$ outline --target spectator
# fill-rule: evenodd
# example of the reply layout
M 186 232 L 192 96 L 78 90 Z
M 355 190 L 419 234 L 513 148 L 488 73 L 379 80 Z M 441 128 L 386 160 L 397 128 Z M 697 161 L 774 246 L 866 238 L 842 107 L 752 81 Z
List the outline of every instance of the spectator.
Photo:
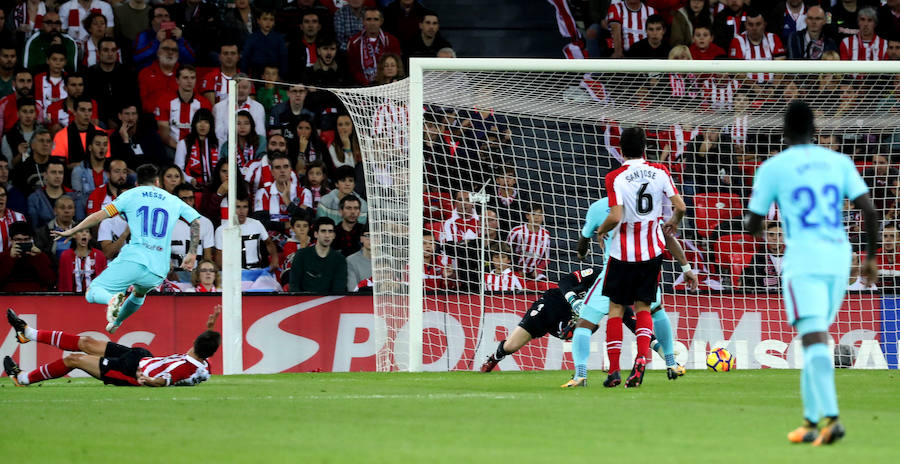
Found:
M 130 231 L 126 222 L 119 215 L 110 219 L 103 221 L 99 226 L 97 239 L 101 245 L 101 249 L 108 262 L 113 260 L 130 237 Z
M 230 8 L 225 12 L 223 20 L 223 31 L 222 36 L 227 37 L 234 41 L 240 48 L 244 48 L 245 43 L 249 35 L 253 33 L 256 22 L 250 0 L 235 0 L 234 4 L 234 8 Z
M 900 237 L 897 225 L 893 223 L 886 223 L 882 229 L 882 246 L 878 253 L 879 280 L 878 284 L 881 289 L 891 289 L 896 288 L 900 282 L 900 252 L 897 251 L 900 246 Z
M 138 75 L 138 84 L 143 112 L 153 113 L 161 98 L 177 94 L 179 85 L 176 81 L 176 72 L 179 67 L 180 52 L 176 40 L 164 38 L 155 50 L 157 59 L 141 69 Z
M 543 207 L 538 203 L 534 203 L 529 209 L 525 216 L 527 222 L 512 229 L 509 234 L 507 241 L 512 250 L 516 268 L 526 277 L 539 280 L 547 280 L 545 272 L 549 259 L 551 237 L 549 232 L 543 227 L 544 215 Z
M 685 165 L 684 169 L 685 189 L 690 195 L 714 192 L 728 192 L 732 185 L 733 171 L 735 164 L 731 161 L 732 155 L 732 144 L 728 135 L 723 135 L 717 127 L 704 127 L 699 136 L 689 144 L 683 156 Z
M 0 252 L 8 252 L 11 243 L 9 239 L 10 235 L 9 228 L 13 223 L 26 221 L 25 216 L 21 213 L 8 208 L 8 189 L 6 185 L 0 185 Z
M 341 166 L 347 166 L 354 167 L 358 164 L 362 164 L 362 155 L 359 141 L 355 126 L 349 114 L 340 114 L 337 118 L 337 133 L 335 138 L 328 148 L 330 159 L 329 167 L 330 167 L 329 177 L 335 177 L 337 168 Z
M 743 33 L 745 29 L 745 25 L 748 17 L 744 10 L 745 4 L 744 0 L 726 0 L 724 9 L 716 14 L 714 18 L 712 31 L 716 45 L 725 50 L 729 49 L 732 40 Z
M 478 231 L 479 219 L 475 211 L 474 205 L 469 200 L 469 192 L 465 191 L 458 191 L 455 196 L 454 209 L 451 215 L 443 224 L 440 239 L 441 242 L 459 242 L 478 238 Z
M 374 286 L 373 282 L 371 243 L 368 223 L 362 227 L 360 238 L 361 247 L 358 251 L 346 257 L 347 267 L 347 292 L 372 291 Z
M 83 25 L 89 34 L 83 41 L 79 42 L 79 58 L 78 65 L 79 69 L 85 69 L 98 63 L 99 57 L 99 41 L 107 36 L 107 23 L 105 17 L 99 13 L 93 12 L 84 19 Z M 122 60 L 117 50 L 116 61 L 121 62 Z
M 237 65 L 241 57 L 237 43 L 225 41 L 220 45 L 218 57 L 219 67 L 207 73 L 202 79 L 200 85 L 200 92 L 209 101 L 210 106 L 227 99 L 229 82 L 240 72 Z
M 300 34 L 295 33 L 291 39 L 288 48 L 288 54 L 291 58 L 289 65 L 289 76 L 292 81 L 298 81 L 305 73 L 307 69 L 312 67 L 317 62 L 317 42 L 321 30 L 320 17 L 314 10 L 307 10 L 302 13 L 300 25 Z
M 156 104 L 154 111 L 158 125 L 159 134 L 164 145 L 176 151 L 181 148 L 180 142 L 191 133 L 193 119 L 198 110 L 205 109 L 208 113 L 212 108 L 208 100 L 196 94 L 196 69 L 190 65 L 186 65 L 179 68 L 176 72 L 176 80 L 178 87 L 174 95 L 170 94 L 161 97 Z M 180 156 L 176 153 L 176 159 Z
M 134 43 L 141 33 L 149 28 L 151 23 L 151 19 L 148 15 L 148 6 L 146 0 L 124 0 L 113 7 L 115 26 L 115 38 L 123 43 Z
M 840 44 L 840 50 L 841 60 L 866 61 L 874 61 L 885 60 L 887 57 L 887 41 L 875 34 L 875 30 L 877 23 L 877 12 L 871 7 L 861 8 L 857 16 L 859 31 L 856 35 L 845 37 Z
M 613 50 L 612 58 L 622 58 L 634 43 L 646 38 L 646 24 L 647 18 L 656 13 L 654 8 L 646 5 L 640 0 L 624 0 L 626 1 L 610 4 L 607 19 L 613 40 Z
M 18 117 L 14 127 L 4 133 L 0 149 L 5 158 L 13 165 L 18 165 L 24 157 L 28 154 L 30 142 L 37 127 L 37 111 L 35 101 L 29 97 L 24 97 L 17 103 L 18 109 Z
M 40 31 L 43 23 L 44 17 L 47 13 L 47 6 L 43 0 L 27 0 L 25 1 L 17 1 L 15 6 L 8 14 L 7 25 L 16 31 L 16 43 L 23 43 L 36 33 Z
M 411 43 L 420 32 L 419 25 L 428 11 L 416 0 L 393 0 L 384 10 L 384 30 L 397 37 L 400 43 Z
M 202 259 L 191 273 L 191 283 L 193 287 L 190 291 L 198 293 L 217 292 L 222 292 L 221 281 L 221 273 L 217 265 L 212 261 L 208 259 Z
M 314 215 L 322 196 L 326 195 L 331 190 L 327 187 L 328 179 L 325 173 L 326 171 L 325 164 L 318 160 L 308 164 L 306 175 L 301 179 L 300 183 L 302 187 L 310 191 L 312 195 L 312 205 L 311 212 Z
M 15 72 L 18 62 L 18 55 L 14 43 L 8 42 L 0 42 L 0 98 L 14 93 L 14 82 Z
M 380 85 L 387 84 L 399 81 L 406 77 L 402 62 L 399 55 L 392 53 L 384 53 L 381 57 L 378 63 L 378 67 L 374 82 L 375 85 Z
M 775 7 L 766 12 L 766 20 L 769 25 L 768 30 L 778 35 L 785 44 L 790 36 L 796 32 L 806 28 L 806 21 L 808 13 L 807 7 L 804 3 L 804 0 L 784 0 L 775 4 Z
M 161 169 L 161 187 L 167 192 L 174 195 L 174 189 L 179 185 L 185 182 L 185 179 L 183 171 L 179 166 L 173 164 L 166 166 Z
M 107 261 L 101 250 L 91 247 L 91 231 L 86 229 L 76 233 L 72 238 L 75 248 L 70 248 L 62 252 L 59 265 L 57 290 L 61 292 L 85 292 L 92 282 L 107 266 Z
M 654 14 L 647 18 L 645 25 L 646 37 L 632 44 L 625 55 L 630 58 L 640 58 L 667 59 L 671 46 L 664 41 L 666 30 L 665 22 L 662 16 L 658 14 Z
M 0 117 L 2 117 L 0 126 L 4 132 L 8 131 L 14 126 L 18 119 L 17 113 L 18 109 L 17 103 L 19 99 L 27 97 L 33 99 L 33 81 L 31 72 L 27 70 L 20 70 L 15 73 L 14 82 L 15 92 L 0 99 Z M 42 109 L 36 107 L 38 115 L 42 114 Z
M 107 151 L 109 138 L 107 134 L 103 132 L 93 132 L 91 137 L 87 142 L 89 157 L 73 168 L 71 174 L 71 185 L 76 196 L 82 199 L 86 199 L 96 188 L 109 182 L 109 167 L 107 163 Z M 99 204 L 93 211 L 99 210 L 101 206 Z
M 260 158 L 252 164 L 244 175 L 249 185 L 249 190 L 254 198 L 257 191 L 261 188 L 266 188 L 271 185 L 273 178 L 268 160 L 269 155 L 276 152 L 287 154 L 287 144 L 285 138 L 278 134 L 273 134 L 268 137 L 266 151 L 260 154 Z
M 258 29 L 251 34 L 245 42 L 241 67 L 252 75 L 259 75 L 266 65 L 278 65 L 280 75 L 288 76 L 288 55 L 285 40 L 282 34 L 274 31 L 275 15 L 272 10 L 261 10 L 257 18 Z
M 197 0 L 184 0 L 169 7 L 172 20 L 183 30 L 184 40 L 191 44 L 196 55 L 198 65 L 203 66 L 213 65 L 218 61 L 215 57 L 215 51 L 219 36 L 219 21 L 220 13 L 213 4 Z
M 265 127 L 265 110 L 260 103 L 250 98 L 252 89 L 252 85 L 245 74 L 240 73 L 236 76 L 239 80 L 237 86 L 237 95 L 235 112 L 245 111 L 250 113 L 254 121 L 254 131 L 263 138 L 266 134 Z M 217 123 L 215 129 L 217 138 L 222 141 L 227 141 L 227 137 L 228 127 L 227 123 L 228 117 L 228 103 L 226 99 L 216 104 L 213 108 L 214 119 Z
M 244 192 L 240 192 L 236 201 L 235 211 L 241 231 L 241 239 L 243 246 L 242 264 L 244 269 L 264 269 L 270 266 L 277 269 L 277 251 L 265 228 L 260 221 L 249 217 L 249 199 Z M 215 230 L 215 257 L 216 265 L 221 268 L 222 258 L 222 250 L 224 245 L 223 234 L 227 224 L 223 224 Z M 266 252 L 270 263 L 266 262 Z
M 237 112 L 236 121 L 237 151 L 236 151 L 237 163 L 242 175 L 246 177 L 249 173 L 253 165 L 258 162 L 265 149 L 265 138 L 260 136 L 253 118 L 249 111 L 243 109 Z M 220 152 L 224 154 L 228 154 L 228 143 L 226 136 L 226 141 L 222 143 Z
M 733 59 L 754 60 L 784 60 L 786 53 L 780 38 L 772 32 L 766 32 L 766 23 L 762 14 L 755 10 L 746 10 L 746 31 L 732 39 L 729 51 L 729 57 Z M 768 82 L 774 79 L 774 73 L 749 73 L 748 78 L 760 83 Z
M 44 124 L 49 126 L 51 133 L 55 133 L 67 126 L 73 118 L 76 111 L 75 104 L 76 100 L 84 94 L 84 76 L 76 71 L 65 75 L 64 80 L 66 97 L 51 104 L 47 109 Z M 91 122 L 97 126 L 98 122 L 97 103 L 91 100 L 92 106 L 92 111 Z
M 354 193 L 355 183 L 355 174 L 354 169 L 347 166 L 344 166 L 337 169 L 335 178 L 336 188 L 322 197 L 317 209 L 316 214 L 316 218 L 328 217 L 333 221 L 336 219 L 341 220 L 339 203 L 345 196 L 350 195 L 359 196 Z M 358 221 L 363 224 L 367 223 L 367 204 L 365 200 L 360 199 L 360 215 Z
M 92 99 L 97 102 L 97 110 L 98 118 L 106 127 L 113 128 L 119 127 L 117 116 L 123 102 L 130 102 L 134 105 L 138 104 L 140 97 L 137 76 L 129 67 L 122 65 L 119 59 L 119 47 L 111 37 L 103 37 L 98 42 L 97 63 L 89 67 L 85 72 L 85 93 Z
M 784 250 L 784 242 L 780 224 L 776 221 L 769 221 L 765 236 L 766 242 L 765 249 L 758 252 L 752 258 L 750 263 L 743 271 L 741 277 L 741 285 L 748 292 L 777 292 L 781 280 L 782 270 L 781 266 Z
M 351 38 L 363 30 L 365 8 L 364 4 L 364 0 L 347 0 L 344 6 L 340 8 L 334 16 L 334 27 L 336 38 L 341 50 L 346 51 Z
M 269 65 L 264 67 L 262 78 L 265 82 L 262 86 L 257 88 L 256 99 L 263 106 L 267 120 L 272 108 L 277 105 L 288 100 L 288 94 L 280 84 L 278 86 L 273 82 L 281 82 L 281 77 L 278 72 L 278 66 Z
M 318 160 L 322 160 L 329 161 L 327 157 L 328 152 L 326 147 L 319 137 L 317 132 L 309 118 L 303 117 L 298 121 L 295 132 L 296 136 L 293 140 L 288 140 L 288 152 L 294 162 L 294 169 L 297 175 L 306 175 L 306 166 L 311 162 Z
M 445 254 L 441 253 L 436 253 L 436 243 L 434 234 L 427 231 L 423 235 L 423 250 L 424 270 L 423 274 L 424 282 L 424 286 L 426 290 L 436 290 L 448 288 L 451 285 L 449 279 L 454 277 L 453 261 Z
M 106 132 L 91 122 L 94 114 L 94 106 L 92 101 L 87 97 L 83 95 L 75 99 L 75 113 L 73 122 L 55 134 L 53 142 L 53 156 L 63 157 L 70 168 L 73 168 L 88 158 L 87 141 L 94 132 Z
M 128 174 L 127 165 L 124 160 L 108 158 L 105 163 L 108 179 L 107 183 L 98 187 L 88 196 L 86 212 L 92 214 L 111 203 L 124 191 L 129 187 L 127 182 Z M 95 135 L 94 142 L 96 147 L 101 137 Z
M 182 271 L 181 267 L 190 242 L 190 225 L 183 220 L 179 220 L 175 225 L 172 233 L 171 254 L 173 268 L 177 271 Z M 214 259 L 215 239 L 214 232 L 215 228 L 209 219 L 201 215 L 198 219 L 200 226 L 200 240 L 197 252 L 199 259 L 210 260 Z M 183 183 L 174 188 L 174 194 L 191 207 L 194 208 L 196 199 L 194 188 L 188 183 Z
M 268 160 L 274 180 L 268 188 L 261 188 L 256 192 L 254 210 L 258 212 L 264 211 L 268 213 L 271 221 L 283 223 L 285 227 L 280 227 L 277 231 L 282 232 L 290 226 L 289 222 L 290 216 L 289 205 L 293 203 L 302 208 L 312 208 L 312 193 L 299 185 L 296 179 L 292 175 L 289 157 L 285 154 L 276 152 L 269 155 Z
M 3 186 L 6 197 L 6 206 L 7 208 L 19 211 L 27 211 L 26 199 L 22 192 L 17 189 L 10 181 L 10 171 L 9 167 L 10 163 L 4 158 L 0 157 L 0 186 Z
M 60 159 L 52 158 L 47 166 L 44 176 L 44 185 L 42 189 L 37 190 L 29 195 L 27 200 L 28 208 L 28 221 L 36 227 L 40 227 L 46 224 L 53 219 L 54 215 L 53 207 L 57 199 L 67 194 L 66 190 L 63 185 L 63 181 L 65 172 L 65 165 Z M 76 219 L 80 221 L 84 216 L 84 211 L 76 211 Z
M 192 64 L 195 60 L 195 54 L 191 46 L 183 36 L 183 31 L 172 19 L 168 10 L 162 6 L 156 6 L 149 10 L 150 27 L 140 33 L 134 42 L 134 53 L 133 58 L 136 68 L 142 71 L 154 63 L 153 57 L 157 56 L 163 69 L 167 74 L 174 72 L 174 68 L 178 62 L 182 64 Z M 162 54 L 158 53 L 163 46 L 169 48 Z M 171 44 L 167 45 L 164 43 L 171 40 Z M 163 64 L 163 57 L 167 58 Z M 173 56 L 175 60 L 170 60 Z
M 77 43 L 85 40 L 89 35 L 88 27 L 85 27 L 83 23 L 93 12 L 98 12 L 103 15 L 110 27 L 114 27 L 114 17 L 112 8 L 109 3 L 99 0 L 69 0 L 61 5 L 59 11 L 59 16 L 63 18 L 62 31 L 70 35 Z
M 335 236 L 333 248 L 339 251 L 346 257 L 357 252 L 360 248 L 360 239 L 364 225 L 358 222 L 360 211 L 360 199 L 352 195 L 348 195 L 341 199 L 340 206 L 342 221 L 335 226 Z
M 404 45 L 404 57 L 407 64 L 410 57 L 437 57 L 437 52 L 444 48 L 450 48 L 451 44 L 439 33 L 439 19 L 436 13 L 432 11 L 423 11 L 418 27 L 418 31 L 409 41 L 401 41 Z
M 525 290 L 521 279 L 514 271 L 511 264 L 511 250 L 508 244 L 502 243 L 491 248 L 490 252 L 491 260 L 491 271 L 484 274 L 484 290 L 487 292 L 503 292 L 518 291 Z
M 37 126 L 31 140 L 31 155 L 17 166 L 14 170 L 13 182 L 16 189 L 26 196 L 44 185 L 43 177 L 50 159 L 51 154 L 52 140 L 48 131 L 43 126 Z
M 131 101 L 127 100 L 119 103 L 120 108 L 117 117 L 117 122 L 114 127 L 119 127 L 110 137 L 111 156 L 125 160 L 130 170 L 135 171 L 140 165 L 149 163 L 159 166 L 164 166 L 170 162 L 166 155 L 162 141 L 159 135 L 157 122 L 150 116 L 139 115 L 138 105 Z
M 863 170 L 862 176 L 869 186 L 871 190 L 871 197 L 876 207 L 880 211 L 885 210 L 892 202 L 896 201 L 900 192 L 900 170 L 892 166 L 887 155 L 879 153 L 872 155 L 872 164 Z
M 53 263 L 58 263 L 62 254 L 73 246 L 73 241 L 64 237 L 53 238 L 51 231 L 61 231 L 73 228 L 76 224 L 74 219 L 75 215 L 76 205 L 74 201 L 71 197 L 65 195 L 56 200 L 53 208 L 54 212 L 54 218 L 46 224 L 35 228 L 34 242 L 36 247 L 40 249 L 50 257 Z
M 319 38 L 316 43 L 317 59 L 313 66 L 305 68 L 301 81 L 305 84 L 318 87 L 343 87 L 351 84 L 351 80 L 347 73 L 345 62 L 337 60 L 337 43 L 333 37 L 327 36 Z M 322 92 L 329 94 L 331 92 Z
M 878 26 L 876 30 L 877 35 L 889 41 L 896 41 L 900 40 L 900 0 L 888 0 L 878 9 L 876 23 Z
M 62 46 L 53 45 L 47 51 L 47 58 L 46 62 L 48 67 L 47 71 L 35 75 L 34 80 L 34 98 L 41 106 L 40 120 L 44 121 L 48 120 L 48 110 L 54 102 L 67 98 L 67 92 L 64 87 L 64 74 L 67 61 L 65 50 Z
M 297 251 L 311 246 L 311 238 L 309 234 L 310 228 L 310 216 L 304 211 L 300 211 L 292 215 L 290 220 L 292 235 L 284 244 L 281 256 L 281 273 L 278 281 L 283 285 L 288 286 L 290 279 L 290 270 L 293 263 L 294 256 Z
M 517 187 L 516 167 L 508 165 L 504 165 L 497 169 L 494 176 L 494 182 L 486 189 L 489 196 L 487 207 L 497 212 L 499 217 L 499 227 L 505 236 L 513 227 L 522 223 L 525 219 L 524 215 L 529 207 L 528 203 L 531 199 L 528 191 Z
M 672 90 L 672 96 L 685 96 L 686 94 L 679 92 L 685 92 L 688 87 L 693 88 L 693 84 L 685 82 L 685 77 L 680 74 L 674 73 L 670 75 L 670 87 Z M 672 60 L 693 60 L 689 47 L 682 45 L 677 45 L 670 50 L 667 59 Z M 693 76 L 687 76 L 689 82 L 693 81 Z
M 49 257 L 34 245 L 31 228 L 27 223 L 20 221 L 8 225 L 8 236 L 12 246 L 0 253 L 0 292 L 24 292 L 47 291 L 52 288 L 56 280 Z
M 831 17 L 831 24 L 836 26 L 836 33 L 839 40 L 842 40 L 847 37 L 851 37 L 859 34 L 858 13 L 864 7 L 867 2 L 866 0 L 860 2 L 857 0 L 837 0 L 830 9 Z
M 677 10 L 673 16 L 670 40 L 669 44 L 673 46 L 680 45 L 690 46 L 693 42 L 694 32 L 697 27 L 704 27 L 709 31 L 711 30 L 713 21 L 709 0 L 689 0 L 687 5 Z
M 900 40 L 888 40 L 887 53 L 886 60 L 900 60 Z
M 288 93 L 288 101 L 279 104 L 274 106 L 269 115 L 268 130 L 268 135 L 279 134 L 283 136 L 288 140 L 293 140 L 296 136 L 294 131 L 301 117 L 306 117 L 311 119 L 315 117 L 315 113 L 306 107 L 307 88 L 302 83 L 289 88 Z
M 806 13 L 806 28 L 797 31 L 791 34 L 788 38 L 788 59 L 820 60 L 825 52 L 838 50 L 838 45 L 832 38 L 827 35 L 825 30 L 826 14 L 824 10 L 818 6 L 811 6 Z
M 185 179 L 197 188 L 207 185 L 211 180 L 213 169 L 219 161 L 219 142 L 213 130 L 214 121 L 211 111 L 206 108 L 200 108 L 195 112 L 191 121 L 191 129 L 187 136 L 178 142 L 174 161 L 175 165 L 182 169 Z
M 335 230 L 334 221 L 326 217 L 316 219 L 313 230 L 316 241 L 315 246 L 297 250 L 295 254 L 291 268 L 289 288 L 291 292 L 311 292 L 319 294 L 342 293 L 346 290 L 347 280 L 347 264 L 343 255 L 337 251 L 330 248 L 335 236 Z
M 227 158 L 222 158 L 215 167 L 212 181 L 205 189 L 201 197 L 201 203 L 199 212 L 212 221 L 213 225 L 219 225 L 228 219 L 228 206 L 227 202 L 229 173 Z M 247 197 L 249 203 L 249 189 L 247 184 L 241 176 L 236 176 L 237 189 L 238 195 Z
M 74 71 L 77 60 L 77 53 L 78 49 L 76 41 L 70 36 L 61 32 L 62 21 L 59 14 L 53 11 L 48 11 L 43 18 L 40 32 L 31 36 L 25 44 L 23 64 L 25 68 L 32 69 L 47 62 L 49 50 L 52 46 L 57 45 L 63 48 L 63 54 L 66 58 L 67 66 L 66 71 Z
M 398 39 L 389 33 L 382 30 L 383 16 L 379 10 L 366 10 L 364 14 L 364 27 L 362 31 L 351 37 L 348 46 L 349 71 L 357 83 L 364 86 L 371 85 L 375 80 L 377 69 L 377 65 L 384 53 L 391 53 L 398 54 L 402 53 Z

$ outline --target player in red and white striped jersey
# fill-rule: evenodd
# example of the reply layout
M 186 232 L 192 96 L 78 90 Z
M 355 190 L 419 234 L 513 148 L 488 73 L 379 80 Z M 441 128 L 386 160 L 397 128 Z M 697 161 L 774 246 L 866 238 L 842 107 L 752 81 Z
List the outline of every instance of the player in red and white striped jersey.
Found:
M 548 263 L 551 237 L 549 232 L 543 226 L 544 217 L 542 205 L 535 203 L 526 214 L 526 223 L 514 227 L 508 235 L 507 242 L 511 246 L 516 267 L 520 272 L 529 277 L 542 280 L 546 279 L 544 272 Z
M 524 290 L 523 280 L 519 275 L 515 273 L 511 265 L 511 251 L 510 246 L 504 243 L 500 243 L 491 249 L 492 270 L 484 274 L 485 292 L 508 292 Z
M 192 119 L 196 111 L 202 108 L 213 110 L 206 98 L 199 97 L 195 94 L 196 76 L 196 71 L 194 67 L 189 65 L 184 65 L 176 71 L 176 80 L 179 88 L 174 95 L 166 94 L 157 101 L 153 111 L 157 121 L 159 134 L 165 144 L 173 149 L 177 147 L 178 142 L 183 139 L 190 133 Z
M 786 51 L 780 39 L 776 34 L 766 31 L 766 22 L 762 14 L 751 9 L 747 11 L 746 31 L 732 39 L 728 56 L 733 59 L 754 60 L 786 60 Z M 750 73 L 747 77 L 761 83 L 770 81 L 775 78 L 773 73 Z
M 47 52 L 48 56 L 47 59 L 48 71 L 40 73 L 34 76 L 34 85 L 33 87 L 35 100 L 40 103 L 40 107 L 46 110 L 55 102 L 66 98 L 67 94 L 64 85 L 64 71 L 67 61 L 65 50 L 62 46 L 51 46 Z M 39 115 L 39 120 L 44 121 L 47 116 L 45 112 Z
M 79 369 L 108 384 L 120 386 L 192 386 L 209 379 L 210 373 L 207 359 L 216 353 L 221 342 L 221 335 L 213 330 L 222 307 L 218 304 L 215 310 L 207 319 L 206 330 L 195 339 L 192 346 L 186 353 L 162 357 L 154 357 L 147 349 L 140 347 L 129 347 L 84 336 L 49 330 L 38 330 L 29 326 L 11 309 L 7 309 L 7 320 L 16 332 L 16 338 L 19 343 L 28 343 L 32 340 L 73 352 L 53 362 L 45 364 L 30 372 L 22 372 L 10 356 L 4 357 L 4 370 L 18 387 L 65 376 L 74 369 Z
M 887 59 L 887 54 L 888 42 L 875 34 L 876 18 L 876 13 L 874 9 L 870 8 L 862 8 L 857 15 L 859 28 L 859 32 L 857 35 L 846 37 L 841 41 L 840 48 L 841 60 L 866 61 L 878 61 Z
M 622 319 L 625 305 L 634 305 L 637 316 L 636 330 L 638 349 L 633 369 L 626 382 L 626 387 L 636 387 L 641 384 L 648 357 L 653 326 L 650 305 L 655 299 L 665 246 L 663 233 L 674 233 L 687 210 L 665 166 L 643 160 L 646 142 L 643 130 L 635 126 L 623 130 L 620 142 L 621 151 L 626 160 L 623 165 L 606 176 L 605 183 L 611 211 L 597 232 L 601 236 L 611 231 L 607 272 L 602 294 L 610 298 L 610 310 L 607 325 L 607 346 L 610 362 L 609 377 L 603 385 L 614 386 L 619 384 L 619 359 L 622 336 Z M 663 224 L 663 203 L 667 197 L 673 205 L 673 216 Z
M 607 18 L 612 35 L 614 52 L 611 58 L 622 58 L 627 50 L 635 43 L 647 37 L 646 28 L 647 18 L 656 13 L 654 8 L 646 5 L 640 0 L 616 0 L 609 6 Z

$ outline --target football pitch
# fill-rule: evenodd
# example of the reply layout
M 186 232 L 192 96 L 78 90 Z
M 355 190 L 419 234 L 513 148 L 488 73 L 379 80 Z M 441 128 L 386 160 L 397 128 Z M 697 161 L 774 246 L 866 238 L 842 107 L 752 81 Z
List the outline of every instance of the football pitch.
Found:
M 896 371 L 836 371 L 836 380 L 847 437 L 833 446 L 819 448 L 788 444 L 784 435 L 800 423 L 799 373 L 795 370 L 758 370 L 723 373 L 693 371 L 671 383 L 661 371 L 649 371 L 640 389 L 605 389 L 600 385 L 605 374 L 593 371 L 588 388 L 560 389 L 567 372 L 423 373 L 324 373 L 215 377 L 196 387 L 164 388 L 128 388 L 105 386 L 92 379 L 62 379 L 16 389 L 6 377 L 0 395 L 3 414 L 0 452 L 8 460 L 19 462 L 172 462 L 429 463 L 618 462 L 801 463 L 896 461 L 900 448 L 900 380 Z

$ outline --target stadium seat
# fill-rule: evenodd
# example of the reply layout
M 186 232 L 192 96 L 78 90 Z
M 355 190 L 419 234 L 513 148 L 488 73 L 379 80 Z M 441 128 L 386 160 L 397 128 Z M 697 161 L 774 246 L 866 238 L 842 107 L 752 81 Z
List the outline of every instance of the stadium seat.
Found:
M 739 286 L 739 279 L 742 272 L 750 263 L 757 251 L 758 245 L 756 240 L 753 236 L 746 234 L 732 234 L 719 237 L 713 246 L 715 261 L 719 266 L 720 272 L 724 274 L 726 270 L 729 271 L 732 281 L 732 285 L 735 287 Z
M 743 208 L 741 199 L 738 195 L 725 193 L 710 193 L 706 194 L 697 194 L 694 198 L 694 213 L 697 230 L 699 235 L 705 238 L 722 222 L 729 219 L 740 216 Z

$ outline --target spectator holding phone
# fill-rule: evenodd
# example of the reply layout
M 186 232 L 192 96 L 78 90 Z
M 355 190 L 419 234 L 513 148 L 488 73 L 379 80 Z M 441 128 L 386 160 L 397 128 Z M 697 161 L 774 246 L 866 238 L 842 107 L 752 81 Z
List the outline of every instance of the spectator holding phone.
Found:
M 170 39 L 175 41 L 177 45 L 177 60 L 182 64 L 192 64 L 195 59 L 194 51 L 184 38 L 181 30 L 172 19 L 167 9 L 162 6 L 157 6 L 150 9 L 150 28 L 140 33 L 134 43 L 134 53 L 133 57 L 136 68 L 140 70 L 152 64 L 157 55 L 157 51 L 163 41 Z
M 56 280 L 49 257 L 34 245 L 31 227 L 24 220 L 10 224 L 8 229 L 11 245 L 9 249 L 0 254 L 0 292 L 22 292 L 47 291 L 52 288 Z

